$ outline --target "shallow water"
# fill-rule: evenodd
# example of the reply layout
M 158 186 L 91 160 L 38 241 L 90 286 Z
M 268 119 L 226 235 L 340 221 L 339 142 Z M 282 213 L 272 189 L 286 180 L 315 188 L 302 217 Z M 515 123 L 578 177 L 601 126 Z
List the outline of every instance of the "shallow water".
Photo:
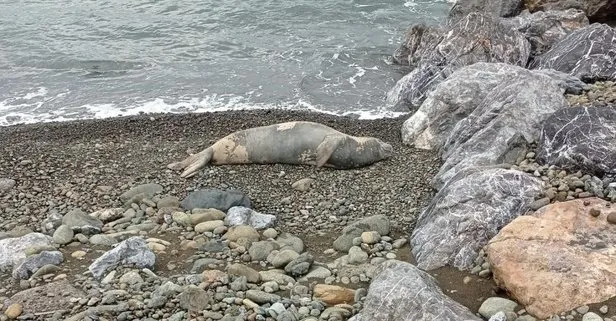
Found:
M 18 1 L 0 0 L 0 125 L 85 118 L 99 118 L 148 112 L 197 112 L 234 109 L 261 108 L 309 109 L 338 114 L 352 113 L 368 117 L 388 116 L 383 107 L 385 94 L 402 75 L 400 67 L 391 65 L 389 57 L 408 26 L 420 22 L 435 24 L 442 20 L 451 4 L 443 0 L 375 0 L 331 0 L 327 1 L 287 0 L 200 1 L 144 0 L 125 1 L 115 0 L 36 0 Z

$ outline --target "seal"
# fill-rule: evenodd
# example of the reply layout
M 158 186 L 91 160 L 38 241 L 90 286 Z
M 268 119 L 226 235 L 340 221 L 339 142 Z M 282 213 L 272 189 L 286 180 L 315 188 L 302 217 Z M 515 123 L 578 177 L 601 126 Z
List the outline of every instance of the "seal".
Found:
M 393 147 L 377 138 L 351 136 L 319 123 L 300 121 L 295 121 L 247 129 L 235 132 L 223 138 L 204 150 L 188 157 L 182 161 L 169 164 L 168 168 L 174 170 L 185 170 L 180 176 L 187 178 L 195 175 L 197 171 L 208 164 L 216 165 L 231 164 L 276 164 L 313 165 L 319 167 L 329 167 L 339 169 L 347 169 L 363 167 L 391 157 L 393 153 Z

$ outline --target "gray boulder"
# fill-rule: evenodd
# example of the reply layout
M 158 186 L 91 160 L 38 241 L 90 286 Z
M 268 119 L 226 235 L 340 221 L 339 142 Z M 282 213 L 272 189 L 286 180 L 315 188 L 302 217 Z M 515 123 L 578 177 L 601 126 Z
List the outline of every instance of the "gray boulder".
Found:
M 523 5 L 523 0 L 458 0 L 451 9 L 448 16 L 450 21 L 456 21 L 462 18 L 472 12 L 479 12 L 483 14 L 491 16 L 495 18 L 502 17 L 510 17 L 518 15 L 522 11 Z
M 153 308 L 158 308 L 163 306 L 167 301 L 170 297 L 174 296 L 182 291 L 182 286 L 177 285 L 170 281 L 169 280 L 155 289 L 150 296 L 150 299 L 148 303 L 148 307 Z
M 588 26 L 589 22 L 583 11 L 575 9 L 560 11 L 540 11 L 531 14 L 527 9 L 518 16 L 500 20 L 502 23 L 522 33 L 531 44 L 531 57 L 535 57 L 544 53 L 568 34 L 574 31 Z
M 13 270 L 12 274 L 13 278 L 18 279 L 26 279 L 40 268 L 44 266 L 49 264 L 54 265 L 58 265 L 63 262 L 64 258 L 62 253 L 58 251 L 43 251 L 37 254 L 27 257 L 22 263 L 16 266 Z
M 15 180 L 6 178 L 0 178 L 0 196 L 1 196 L 7 193 L 14 187 L 16 183 Z
M 47 234 L 52 235 L 59 226 L 62 225 L 62 221 L 63 217 L 57 210 L 53 209 L 51 210 L 50 210 L 46 218 L 42 221 L 41 225 L 41 229 L 43 233 Z
M 525 5 L 531 12 L 540 11 L 559 10 L 576 9 L 583 10 L 591 21 L 612 21 L 616 20 L 616 1 L 612 0 L 533 0 L 531 1 L 525 1 Z
M 234 206 L 228 210 L 227 214 L 224 220 L 225 225 L 231 226 L 242 225 L 249 225 L 257 229 L 263 229 L 267 228 L 272 227 L 276 224 L 277 220 L 276 215 L 267 214 L 263 214 L 246 207 L 238 206 Z
M 197 208 L 202 208 L 206 209 L 213 208 L 221 211 L 226 212 L 232 207 L 236 206 L 240 206 L 248 208 L 251 208 L 251 202 L 247 195 L 237 190 L 231 190 L 225 191 L 217 189 L 205 189 L 190 193 L 181 203 L 182 207 L 187 210 L 191 210 Z
M 15 265 L 26 259 L 26 249 L 31 248 L 51 248 L 54 244 L 52 238 L 40 233 L 30 233 L 23 236 L 15 238 L 9 238 L 0 240 L 0 271 L 5 271 L 11 268 Z
M 538 140 L 542 121 L 556 111 L 569 106 L 563 95 L 563 92 L 550 77 L 535 75 L 529 73 L 500 84 L 493 88 L 475 109 L 465 118 L 457 122 L 444 144 L 442 150 L 444 163 L 433 180 L 433 186 L 438 188 L 457 173 L 465 168 L 494 165 L 504 163 L 513 163 L 524 156 L 527 151 L 527 144 Z
M 107 269 L 117 267 L 118 265 L 127 266 L 135 266 L 138 268 L 147 268 L 152 269 L 155 263 L 156 258 L 154 253 L 149 249 L 145 240 L 136 236 L 128 239 L 120 243 L 113 249 L 105 253 L 97 259 L 89 266 L 89 270 L 96 279 L 100 279 Z
M 455 72 L 439 85 L 428 96 L 421 106 L 402 126 L 402 138 L 404 143 L 421 149 L 436 150 L 441 150 L 445 142 L 456 124 L 470 115 L 499 84 L 508 83 L 517 79 L 523 79 L 540 75 L 550 77 L 562 89 L 569 92 L 581 92 L 586 85 L 575 77 L 551 69 L 531 71 L 524 68 L 502 63 L 485 63 L 481 62 L 461 68 Z
M 421 213 L 410 239 L 410 243 L 419 268 L 429 270 L 450 265 L 462 270 L 470 268 L 482 247 L 505 225 L 517 217 L 526 213 L 534 199 L 541 193 L 541 181 L 520 171 L 497 168 L 472 168 L 459 173 L 446 184 L 435 196 L 430 203 Z
M 401 65 L 416 66 L 425 57 L 429 57 L 435 49 L 437 44 L 441 41 L 446 30 L 440 27 L 422 24 L 418 24 L 410 27 L 406 33 L 402 43 L 395 51 L 393 55 L 394 62 Z
M 502 62 L 513 65 L 526 66 L 530 52 L 530 45 L 522 34 L 499 22 L 499 20 L 479 13 L 473 12 L 451 25 L 444 32 L 442 37 L 429 36 L 426 41 L 434 41 L 434 43 L 422 43 L 422 50 L 411 50 L 407 60 L 419 61 L 415 70 L 398 81 L 388 94 L 386 103 L 391 106 L 398 106 L 406 104 L 411 109 L 417 107 L 434 88 L 457 69 L 479 62 Z M 408 37 L 404 44 L 410 43 Z M 416 37 L 412 33 L 410 37 Z
M 528 67 L 535 69 L 553 69 L 574 75 L 584 81 L 589 82 L 604 80 L 616 80 L 616 30 L 605 24 L 594 23 L 584 28 L 579 29 L 564 37 L 549 50 L 535 59 Z
M 160 184 L 150 183 L 148 184 L 144 184 L 136 186 L 123 193 L 119 197 L 121 201 L 126 202 L 140 195 L 146 198 L 151 198 L 155 195 L 162 192 L 163 188 Z
M 537 161 L 543 164 L 554 165 L 574 171 L 581 170 L 588 173 L 605 174 L 616 174 L 616 108 L 610 107 L 573 107 L 560 110 L 544 121 L 537 151 Z
M 375 216 L 366 217 L 347 226 L 342 231 L 342 235 L 337 238 L 333 243 L 334 249 L 341 252 L 348 252 L 353 245 L 352 242 L 355 237 L 360 237 L 363 232 L 374 231 L 378 232 L 382 236 L 388 235 L 390 231 L 390 223 L 388 218 L 383 215 L 373 215 Z
M 97 234 L 100 233 L 103 226 L 103 222 L 97 218 L 91 216 L 79 209 L 74 209 L 65 214 L 62 220 L 62 224 L 66 225 L 71 228 L 74 232 L 81 233 L 87 235 Z
M 362 310 L 348 321 L 430 321 L 434 320 L 445 321 L 481 321 L 481 319 L 475 316 L 470 310 L 443 294 L 435 279 L 427 273 L 408 263 L 395 260 L 389 260 L 377 267 L 374 277 L 370 285 Z

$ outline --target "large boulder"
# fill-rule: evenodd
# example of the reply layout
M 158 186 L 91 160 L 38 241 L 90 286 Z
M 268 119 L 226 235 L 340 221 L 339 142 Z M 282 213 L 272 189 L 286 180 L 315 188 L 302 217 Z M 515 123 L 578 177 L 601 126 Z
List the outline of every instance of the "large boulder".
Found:
M 577 78 L 557 71 L 551 70 L 530 71 L 524 68 L 503 63 L 486 63 L 481 62 L 459 69 L 436 87 L 428 96 L 421 106 L 402 126 L 402 138 L 404 143 L 421 149 L 440 150 L 456 124 L 471 114 L 481 103 L 500 83 L 508 83 L 517 79 L 525 79 L 530 77 L 547 76 L 557 83 L 560 88 L 573 93 L 582 91 L 584 84 Z
M 585 81 L 591 82 L 601 80 L 616 80 L 616 30 L 605 24 L 594 23 L 584 28 L 574 31 L 563 38 L 557 43 L 553 45 L 551 49 L 536 58 L 528 67 L 535 69 L 553 69 L 571 74 Z
M 71 300 L 75 298 L 86 298 L 86 294 L 82 291 L 72 286 L 70 281 L 66 279 L 61 280 L 48 283 L 35 287 L 21 291 L 13 295 L 8 301 L 2 303 L 9 303 L 13 304 L 17 303 L 23 305 L 23 314 L 32 314 L 47 311 L 54 311 L 60 307 L 67 307 L 73 304 Z
M 578 170 L 598 174 L 610 173 L 616 175 L 616 107 L 611 106 L 607 107 L 573 107 L 560 110 L 545 120 L 541 131 L 541 135 L 537 151 L 537 160 L 542 164 L 554 165 L 574 171 Z
M 408 263 L 390 259 L 376 268 L 375 275 L 369 287 L 367 296 L 364 302 L 363 309 L 348 321 L 430 321 L 434 320 L 445 321 L 480 321 L 481 319 L 477 317 L 469 310 L 442 293 L 435 279 L 425 272 Z
M 449 265 L 462 269 L 470 269 L 481 248 L 504 226 L 517 217 L 526 213 L 530 205 L 541 192 L 541 181 L 520 171 L 497 168 L 474 168 L 459 173 L 446 184 L 435 196 L 430 203 L 421 213 L 410 239 L 413 253 L 420 268 L 430 270 Z
M 104 224 L 102 221 L 95 217 L 89 215 L 79 209 L 74 209 L 65 214 L 62 220 L 62 224 L 66 225 L 74 231 L 74 232 L 81 233 L 88 235 L 100 233 Z
M 526 74 L 496 86 L 467 117 L 457 122 L 444 144 L 442 157 L 444 162 L 439 171 L 433 179 L 433 185 L 438 188 L 462 169 L 477 166 L 486 166 L 504 163 L 512 163 L 521 158 L 526 154 L 528 144 L 539 139 L 541 123 L 553 113 L 558 110 L 569 107 L 562 90 L 550 77 L 530 74 Z
M 616 20 L 616 1 L 612 0 L 524 0 L 525 7 L 532 12 L 540 11 L 557 10 L 576 9 L 583 10 L 588 17 L 593 21 L 612 21 Z
M 402 65 L 416 66 L 422 58 L 429 57 L 436 46 L 443 38 L 445 31 L 443 28 L 436 26 L 422 24 L 418 24 L 410 27 L 406 33 L 402 43 L 396 50 L 393 55 L 393 59 L 395 63 Z
M 387 96 L 388 105 L 406 105 L 411 109 L 421 104 L 427 94 L 433 90 L 435 86 L 456 70 L 462 67 L 479 62 L 502 62 L 513 65 L 526 66 L 530 52 L 530 45 L 522 34 L 501 23 L 495 18 L 475 12 L 473 12 L 451 25 L 444 31 L 442 37 L 435 36 L 433 29 L 428 29 L 427 37 L 421 36 L 417 49 L 409 45 L 418 42 L 418 32 L 410 32 L 403 45 L 410 49 L 406 61 L 419 61 L 416 65 L 417 67 L 411 74 L 401 79 L 395 87 L 391 89 Z M 404 61 L 403 56 L 396 59 Z
M 221 211 L 226 212 L 232 207 L 237 206 L 242 206 L 247 208 L 251 208 L 251 202 L 247 195 L 237 190 L 231 190 L 225 191 L 217 189 L 204 189 L 190 193 L 181 203 L 182 207 L 187 210 L 192 210 L 196 208 L 210 209 L 213 208 Z
M 40 233 L 30 233 L 23 236 L 15 238 L 9 238 L 0 240 L 0 271 L 5 271 L 22 262 L 26 257 L 26 250 L 30 248 L 49 249 L 54 248 L 53 238 Z
M 542 54 L 548 50 L 556 43 L 570 33 L 574 31 L 588 26 L 589 21 L 583 11 L 575 9 L 560 11 L 542 11 L 531 13 L 526 10 L 518 16 L 502 19 L 502 23 L 521 32 L 527 38 L 531 45 L 531 58 Z
M 523 5 L 523 0 L 458 0 L 451 9 L 448 16 L 450 21 L 456 21 L 462 18 L 466 15 L 472 12 L 479 12 L 494 17 L 510 17 L 518 15 L 522 11 Z
M 153 268 L 156 258 L 154 254 L 147 245 L 146 240 L 136 236 L 128 239 L 120 243 L 114 248 L 112 250 L 108 251 L 98 258 L 89 266 L 89 270 L 96 279 L 101 278 L 107 269 L 113 269 L 120 265 L 125 266 L 134 266 L 138 268 Z
M 545 319 L 583 305 L 602 302 L 616 296 L 616 285 L 613 280 L 616 273 L 616 222 L 607 218 L 616 215 L 609 203 L 597 198 L 593 198 L 552 204 L 542 208 L 532 215 L 519 217 L 503 228 L 497 236 L 492 239 L 485 248 L 494 278 L 498 285 L 506 289 L 531 314 L 540 319 Z

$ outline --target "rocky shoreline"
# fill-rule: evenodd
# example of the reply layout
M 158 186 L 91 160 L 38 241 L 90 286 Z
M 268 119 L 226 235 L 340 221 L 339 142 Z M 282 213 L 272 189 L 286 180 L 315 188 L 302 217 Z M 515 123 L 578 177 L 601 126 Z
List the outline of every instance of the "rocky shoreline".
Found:
M 3 152 L 0 157 L 0 267 L 2 320 L 150 320 L 384 321 L 461 320 L 518 321 L 549 320 L 616 321 L 616 171 L 616 60 L 616 29 L 594 21 L 615 19 L 605 14 L 615 7 L 609 0 L 584 5 L 575 2 L 464 0 L 455 5 L 446 24 L 440 27 L 412 26 L 393 60 L 413 69 L 395 85 L 387 98 L 391 108 L 408 108 L 412 115 L 395 119 L 363 120 L 312 113 L 280 111 L 243 111 L 188 115 L 153 115 L 63 123 L 24 125 L 0 128 Z M 211 166 L 187 181 L 165 166 L 205 147 L 236 130 L 295 120 L 315 121 L 352 135 L 377 137 L 393 145 L 394 157 L 363 169 L 338 170 L 286 165 Z

